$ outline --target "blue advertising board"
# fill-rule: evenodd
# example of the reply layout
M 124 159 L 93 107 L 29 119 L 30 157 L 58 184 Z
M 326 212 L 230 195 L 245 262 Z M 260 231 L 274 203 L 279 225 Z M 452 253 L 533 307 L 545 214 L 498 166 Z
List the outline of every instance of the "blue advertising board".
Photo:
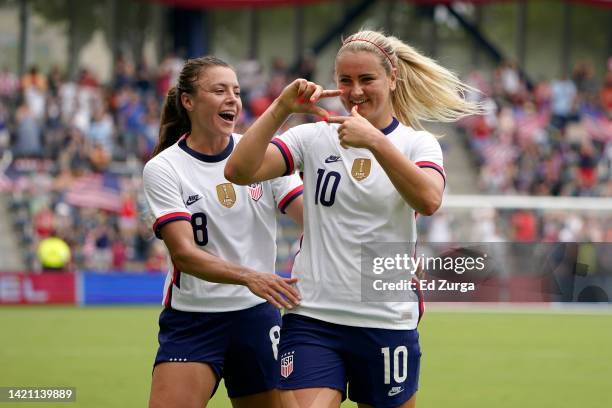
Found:
M 164 282 L 166 275 L 155 273 L 130 274 L 124 273 L 93 273 L 87 272 L 81 274 L 82 283 L 82 304 L 88 305 L 101 304 L 161 304 L 162 300 Z

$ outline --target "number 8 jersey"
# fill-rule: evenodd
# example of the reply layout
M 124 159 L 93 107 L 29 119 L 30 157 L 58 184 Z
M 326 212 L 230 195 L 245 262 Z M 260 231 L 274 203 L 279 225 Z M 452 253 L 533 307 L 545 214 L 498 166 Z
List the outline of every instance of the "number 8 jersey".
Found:
M 149 161 L 144 168 L 143 177 L 145 197 L 156 220 L 153 227 L 156 236 L 161 239 L 160 230 L 167 223 L 178 220 L 184 220 L 191 223 L 196 244 L 204 251 L 228 261 L 262 272 L 274 273 L 276 256 L 276 206 L 282 211 L 302 192 L 302 183 L 297 175 L 245 186 L 233 185 L 224 178 L 224 167 L 241 135 L 233 134 L 226 148 L 219 155 L 204 155 L 188 147 L 185 136 Z M 221 312 L 246 309 L 266 301 L 251 293 L 245 286 L 208 282 L 177 270 L 170 260 L 169 270 L 164 287 L 164 305 L 178 310 L 197 312 Z
M 416 328 L 422 310 L 418 293 L 411 293 L 409 302 L 361 302 L 361 245 L 371 243 L 416 243 L 415 211 L 403 200 L 380 165 L 369 150 L 353 148 L 344 149 L 339 144 L 337 131 L 339 124 L 318 123 L 296 126 L 272 141 L 280 150 L 285 160 L 288 175 L 297 169 L 303 172 L 304 192 L 304 235 L 301 249 L 294 263 L 292 275 L 298 278 L 298 287 L 304 300 L 292 312 L 332 323 L 350 326 L 405 330 Z M 435 137 L 424 131 L 417 131 L 403 125 L 395 117 L 392 123 L 381 132 L 410 160 L 420 167 L 431 167 L 444 175 L 441 147 Z

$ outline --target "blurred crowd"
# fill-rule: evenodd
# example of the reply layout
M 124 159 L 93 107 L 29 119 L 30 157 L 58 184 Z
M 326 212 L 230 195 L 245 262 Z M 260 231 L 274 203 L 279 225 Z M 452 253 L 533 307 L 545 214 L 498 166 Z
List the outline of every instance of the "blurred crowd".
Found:
M 593 66 L 588 62 L 581 62 L 577 64 L 570 77 L 565 76 L 555 79 L 528 83 L 515 64 L 507 63 L 500 65 L 489 80 L 480 71 L 472 72 L 467 78 L 468 83 L 483 92 L 473 92 L 468 95 L 471 99 L 481 101 L 487 110 L 487 115 L 465 119 L 460 125 L 463 130 L 480 173 L 480 186 L 483 191 L 492 193 L 563 196 L 612 196 L 612 56 L 608 63 L 607 71 L 600 82 L 595 79 Z
M 175 84 L 184 61 L 172 53 L 164 58 L 158 68 L 144 64 L 136 65 L 121 56 L 115 63 L 115 71 L 109 83 L 103 83 L 89 70 L 82 68 L 73 80 L 56 68 L 44 73 L 34 65 L 21 77 L 4 67 L 0 73 L 0 190 L 8 193 L 8 206 L 28 270 L 50 269 L 166 271 L 164 244 L 154 238 L 150 230 L 152 223 L 142 193 L 141 173 L 143 165 L 150 157 L 157 141 L 161 109 L 168 89 Z M 237 130 L 242 131 L 276 98 L 285 85 L 298 76 L 311 78 L 314 74 L 314 58 L 306 55 L 301 64 L 292 72 L 281 57 L 273 60 L 271 73 L 266 76 L 260 63 L 253 60 L 241 61 L 236 68 L 241 79 L 243 107 Z M 57 238 L 68 244 L 71 251 L 70 262 L 62 267 L 48 267 L 38 250 L 42 241 L 50 237 Z M 288 258 L 290 243 L 278 247 L 281 254 Z M 335 106 L 328 107 L 336 113 Z
M 2 190 L 11 192 L 8 205 L 25 259 L 26 268 L 33 270 L 47 267 L 37 254 L 39 242 L 52 236 L 67 242 L 71 250 L 70 263 L 59 269 L 109 270 L 113 269 L 164 270 L 166 265 L 164 249 L 152 239 L 148 224 L 138 217 L 146 213 L 140 191 L 142 163 L 149 157 L 156 142 L 161 102 L 159 95 L 166 92 L 170 83 L 182 65 L 179 59 L 168 57 L 154 76 L 146 66 L 134 66 L 122 58 L 118 59 L 112 82 L 103 85 L 88 69 L 81 69 L 75 79 L 69 79 L 57 67 L 44 74 L 34 65 L 20 78 L 5 68 L 0 74 L 0 151 L 2 155 Z
M 75 78 L 69 78 L 57 67 L 44 74 L 34 65 L 21 78 L 5 68 L 0 73 L 0 191 L 7 192 L 8 207 L 27 269 L 166 271 L 165 247 L 151 233 L 152 221 L 142 194 L 141 172 L 157 141 L 160 114 L 165 95 L 179 75 L 184 60 L 171 53 L 155 68 L 119 57 L 111 81 L 103 83 L 87 69 L 81 69 Z M 487 82 L 481 73 L 470 74 L 469 82 L 484 92 L 469 97 L 481 98 L 490 111 L 486 116 L 466 119 L 461 125 L 480 168 L 482 189 L 491 192 L 535 194 L 609 196 L 612 192 L 610 165 L 612 158 L 612 69 L 607 73 L 604 85 L 595 84 L 589 65 L 582 65 L 571 78 L 539 83 L 530 89 L 512 65 L 505 65 L 497 71 L 493 82 Z M 548 215 L 545 223 L 540 213 L 505 215 L 508 228 L 500 228 L 494 217 L 476 217 L 481 226 L 472 229 L 482 233 L 473 240 L 612 240 L 611 227 L 595 236 L 590 227 L 600 222 L 563 215 Z M 296 77 L 315 78 L 314 56 L 307 54 L 294 70 L 281 58 L 274 58 L 267 73 L 258 60 L 246 60 L 236 64 L 244 107 L 236 130 L 241 133 L 266 109 L 288 83 Z M 431 240 L 457 240 L 450 231 L 460 231 L 453 226 L 459 217 L 442 214 L 429 220 L 421 216 L 423 232 Z M 41 241 L 54 237 L 68 244 L 71 260 L 65 265 L 46 265 L 40 254 Z M 284 265 L 291 256 L 295 232 L 280 228 L 279 265 Z M 323 102 L 330 114 L 346 113 L 336 97 Z M 316 119 L 303 116 L 293 116 L 285 127 Z

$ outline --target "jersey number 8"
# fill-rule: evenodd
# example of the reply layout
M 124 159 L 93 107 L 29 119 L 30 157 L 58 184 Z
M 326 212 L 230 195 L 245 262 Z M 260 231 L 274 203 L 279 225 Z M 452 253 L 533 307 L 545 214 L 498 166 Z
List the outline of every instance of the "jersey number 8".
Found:
M 201 246 L 205 246 L 208 242 L 207 219 L 206 215 L 203 213 L 196 213 L 192 215 L 191 220 L 191 224 L 193 229 L 194 239 L 197 245 Z

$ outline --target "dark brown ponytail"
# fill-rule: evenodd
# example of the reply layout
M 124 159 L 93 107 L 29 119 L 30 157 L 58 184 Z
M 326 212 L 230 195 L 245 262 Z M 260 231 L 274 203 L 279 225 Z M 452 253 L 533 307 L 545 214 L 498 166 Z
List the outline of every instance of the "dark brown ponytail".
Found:
M 186 93 L 194 96 L 198 89 L 196 84 L 203 69 L 214 66 L 221 66 L 231 68 L 229 64 L 213 56 L 206 56 L 188 60 L 182 68 L 177 84 L 168 91 L 162 111 L 160 124 L 159 139 L 152 156 L 154 156 L 176 143 L 182 135 L 191 131 L 191 122 L 186 110 L 182 104 L 181 99 L 182 93 Z
M 182 135 L 190 131 L 191 125 L 190 120 L 184 112 L 180 112 L 184 109 L 179 99 L 176 87 L 172 87 L 168 92 L 162 110 L 158 142 L 154 150 L 153 157 L 177 142 Z

